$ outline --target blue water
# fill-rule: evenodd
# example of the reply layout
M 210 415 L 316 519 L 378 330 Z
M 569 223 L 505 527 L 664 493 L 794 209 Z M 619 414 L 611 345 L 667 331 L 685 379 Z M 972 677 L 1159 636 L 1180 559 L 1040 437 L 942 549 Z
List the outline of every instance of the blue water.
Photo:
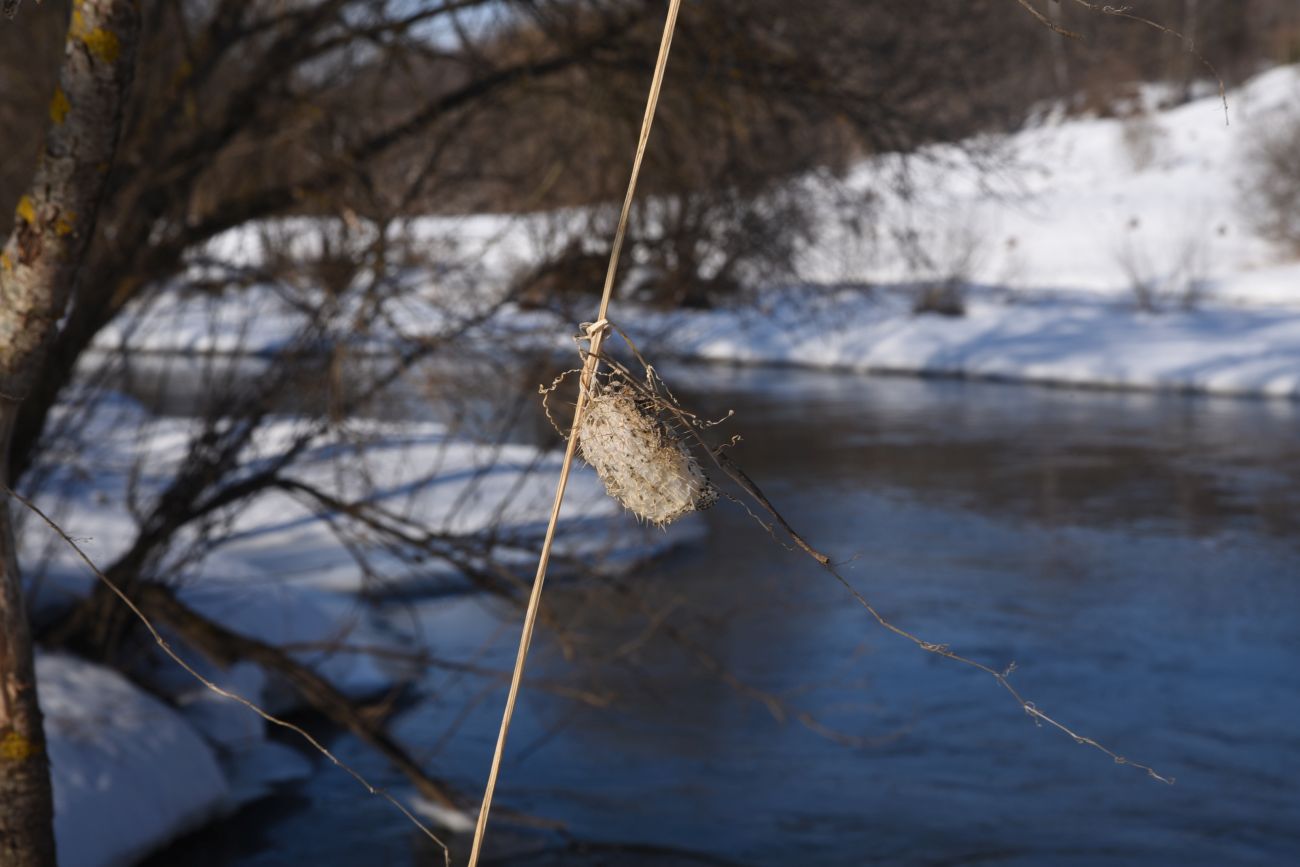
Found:
M 751 865 L 1228 865 L 1300 863 L 1300 407 L 1286 403 L 1059 390 L 788 371 L 684 367 L 670 372 L 672 384 L 711 414 L 736 408 L 737 459 L 809 540 L 845 564 L 842 572 L 897 624 L 995 667 L 1018 663 L 1012 682 L 1037 706 L 1088 737 L 1178 780 L 1169 787 L 1029 719 L 993 680 L 885 633 L 806 557 L 783 550 L 743 511 L 725 501 L 706 514 L 708 540 L 618 581 L 557 583 L 548 590 L 550 624 L 537 639 L 498 794 L 498 806 L 564 825 L 568 835 L 494 819 L 491 853 L 498 864 L 691 864 L 684 850 Z M 323 765 L 308 783 L 166 854 L 159 863 L 271 865 L 440 865 L 442 857 L 378 799 L 364 797 L 349 778 Z M 499 678 L 434 669 L 421 680 L 422 698 L 398 717 L 396 731 L 437 774 L 473 793 L 486 773 L 505 691 Z M 519 612 L 498 601 L 412 601 L 375 611 L 377 622 L 442 657 L 505 669 L 513 657 Z M 343 755 L 400 793 L 407 786 L 349 738 L 336 740 Z M 580 854 L 569 839 L 608 844 Z

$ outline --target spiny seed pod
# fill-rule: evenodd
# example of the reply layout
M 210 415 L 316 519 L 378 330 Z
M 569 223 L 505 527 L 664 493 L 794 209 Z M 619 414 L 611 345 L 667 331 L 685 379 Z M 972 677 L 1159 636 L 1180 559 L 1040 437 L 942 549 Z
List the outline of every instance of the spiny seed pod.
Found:
M 641 519 L 663 527 L 691 511 L 708 508 L 718 499 L 716 491 L 685 444 L 671 436 L 652 408 L 618 384 L 599 386 L 588 402 L 578 429 L 581 456 L 596 470 L 608 493 Z

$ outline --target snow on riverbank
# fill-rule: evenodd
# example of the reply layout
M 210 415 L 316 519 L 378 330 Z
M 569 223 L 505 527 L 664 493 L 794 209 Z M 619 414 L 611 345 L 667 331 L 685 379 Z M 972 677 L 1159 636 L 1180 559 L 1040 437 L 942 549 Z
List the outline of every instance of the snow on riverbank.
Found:
M 131 864 L 169 840 L 214 818 L 230 807 L 230 789 L 213 750 L 177 712 L 133 686 L 116 672 L 64 655 L 41 654 L 36 663 L 40 701 L 44 713 L 55 801 L 55 825 L 59 862 L 64 867 L 116 867 Z
M 862 163 L 850 176 L 849 185 L 864 194 L 879 191 L 877 238 L 855 241 L 828 218 L 801 271 L 813 282 L 908 283 L 953 272 L 975 284 L 1003 287 L 1024 298 L 1066 294 L 1081 300 L 1100 297 L 1132 302 L 1135 279 L 1163 285 L 1170 293 L 1166 306 L 1178 306 L 1180 291 L 1191 284 L 1201 300 L 1228 305 L 1300 309 L 1300 260 L 1258 236 L 1243 192 L 1249 178 L 1252 147 L 1295 114 L 1300 90 L 1300 66 L 1275 68 L 1228 93 L 1230 125 L 1217 91 L 1172 109 L 1139 113 L 1127 118 L 1069 118 L 1032 127 L 1011 136 L 979 141 L 971 151 L 944 145 L 928 150 L 929 158 L 883 159 Z M 906 198 L 884 188 L 902 171 L 908 178 Z M 932 267 L 914 262 L 918 250 Z
M 561 455 L 519 443 L 481 443 L 449 434 L 440 423 L 352 420 L 322 433 L 282 476 L 344 501 L 360 499 L 437 538 L 491 537 L 495 557 L 506 564 L 531 559 L 549 516 Z M 314 502 L 276 488 L 244 504 L 232 518 L 226 542 L 179 578 L 180 592 L 201 608 L 229 606 L 222 621 L 253 634 L 298 633 L 304 625 L 262 621 L 266 610 L 291 610 L 304 621 L 307 613 L 363 591 L 371 595 L 435 588 L 458 570 L 435 559 L 413 570 L 410 564 L 390 556 L 382 544 L 366 549 L 372 569 L 364 581 L 356 562 Z M 111 398 L 82 434 L 77 464 L 60 468 L 48 488 L 60 492 L 59 520 L 79 537 L 94 560 L 105 565 L 123 553 L 136 534 L 127 499 L 160 489 L 183 460 L 196 423 L 190 418 L 154 418 L 128 398 Z M 579 558 L 597 568 L 620 569 L 698 536 L 700 524 L 689 518 L 664 531 L 641 525 L 608 496 L 592 470 L 580 464 L 571 477 L 555 546 L 556 556 Z M 50 563 L 31 600 L 37 610 L 85 595 L 94 581 L 72 551 L 51 543 L 48 535 L 28 519 L 31 530 L 22 550 L 28 561 Z M 288 416 L 263 424 L 249 456 L 276 454 L 311 424 Z M 251 606 L 249 596 L 270 593 L 293 597 Z M 318 619 L 333 622 L 341 615 L 331 612 Z M 305 633 L 287 641 L 310 641 Z M 277 578 L 268 588 L 265 575 Z
M 659 345 L 678 357 L 745 363 L 772 363 L 867 372 L 916 373 L 1090 387 L 1174 390 L 1218 394 L 1300 398 L 1300 313 L 1217 307 L 1155 314 L 1138 312 L 1122 302 L 1052 299 L 1012 304 L 974 294 L 964 317 L 913 316 L 909 299 L 887 291 L 869 295 L 854 289 L 825 293 L 799 304 L 791 294 L 777 298 L 773 306 L 799 307 L 798 315 L 769 317 L 752 311 L 723 310 L 680 316 L 648 315 L 637 324 L 646 331 L 663 335 Z
M 1300 263 L 1255 235 L 1241 196 L 1250 146 L 1292 108 L 1300 91 L 1300 66 L 1270 70 L 1229 95 L 1231 126 L 1217 94 L 1135 119 L 1065 119 L 981 143 L 984 165 L 1005 167 L 982 173 L 970 153 L 953 147 L 934 147 L 923 157 L 885 157 L 861 164 L 848 179 L 848 190 L 874 196 L 873 232 L 849 233 L 828 197 L 815 243 L 800 258 L 804 286 L 768 288 L 728 310 L 661 313 L 620 302 L 615 313 L 621 324 L 648 338 L 651 355 L 881 371 L 968 376 L 1085 386 L 1180 390 L 1300 398 Z M 128 344 L 153 351 L 265 352 L 283 345 L 293 332 L 296 315 L 271 292 L 254 290 L 224 302 L 161 299 L 142 324 L 103 335 L 101 347 Z M 477 289 L 461 288 L 456 304 L 483 304 L 537 253 L 540 233 L 528 220 L 484 216 L 414 221 L 409 231 L 431 239 L 454 237 L 457 251 L 476 268 Z M 367 336 L 367 346 L 431 331 L 447 321 L 437 290 L 416 278 L 395 313 L 399 328 Z M 965 317 L 915 316 L 904 299 L 918 285 L 951 278 L 975 287 Z M 566 347 L 573 323 L 508 307 L 494 322 L 516 342 Z M 211 245 L 218 257 L 257 261 L 265 228 L 233 230 Z M 1140 311 L 1134 286 L 1146 285 L 1159 312 Z M 911 179 L 907 197 L 889 190 L 901 171 Z M 300 221 L 278 228 L 289 237 L 312 226 Z M 486 328 L 481 339 L 491 341 L 502 332 Z M 845 285 L 874 291 L 841 291 Z
M 311 761 L 289 747 L 267 740 L 266 724 L 245 708 L 213 695 L 165 658 L 139 664 L 131 673 L 172 702 L 170 707 L 109 670 L 63 656 L 44 655 L 38 672 L 59 806 L 58 835 L 62 863 L 82 867 L 128 864 L 193 827 L 311 772 Z M 439 592 L 465 584 L 452 567 L 434 562 L 414 567 L 376 545 L 368 552 L 373 569 L 365 577 L 353 555 L 368 543 L 353 538 L 351 551 L 336 537 L 331 518 L 300 500 L 277 492 L 254 500 L 233 515 L 227 543 L 197 563 L 189 562 L 172 575 L 179 596 L 195 609 L 236 631 L 284 647 L 353 696 L 372 696 L 393 686 L 406 671 L 370 651 L 385 647 L 398 656 L 414 651 L 399 636 L 374 626 L 362 594 Z M 287 475 L 340 498 L 361 498 L 438 537 L 493 537 L 498 563 L 522 563 L 546 523 L 558 470 L 558 457 L 521 444 L 481 444 L 451 435 L 439 424 L 356 421 L 320 438 Z M 156 418 L 128 399 L 107 395 L 84 431 L 76 459 L 57 469 L 40 501 L 102 567 L 128 547 L 136 533 L 128 498 L 157 491 L 183 459 L 196 422 L 188 418 Z M 584 466 L 572 476 L 555 553 L 616 570 L 699 535 L 701 524 L 686 520 L 667 533 L 641 526 L 604 492 L 594 474 Z M 33 609 L 46 614 L 89 592 L 95 580 L 73 552 L 30 515 L 25 515 L 20 542 L 23 561 L 38 578 L 28 590 Z M 286 685 L 248 664 L 223 671 L 182 647 L 182 653 L 208 677 L 277 713 L 296 706 L 296 697 Z M 255 456 L 281 448 L 308 422 L 288 417 L 268 423 L 253 447 Z M 420 639 L 434 655 L 450 633 Z M 368 649 L 333 651 L 340 644 Z

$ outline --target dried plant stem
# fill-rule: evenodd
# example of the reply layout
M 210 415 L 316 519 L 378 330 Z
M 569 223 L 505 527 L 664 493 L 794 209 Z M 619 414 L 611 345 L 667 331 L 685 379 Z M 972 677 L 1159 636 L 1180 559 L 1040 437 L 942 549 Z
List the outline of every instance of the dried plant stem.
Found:
M 516 704 L 540 606 L 541 597 L 559 516 L 571 471 L 578 440 L 577 432 L 598 367 L 601 345 L 607 329 L 607 317 L 619 258 L 626 234 L 631 208 L 661 89 L 681 0 L 670 0 L 635 156 L 613 243 L 595 325 L 588 329 L 589 349 L 584 359 L 578 396 L 554 499 L 523 624 L 514 668 L 476 826 L 468 867 L 477 867 L 511 722 Z
M 1083 41 L 1082 34 L 1066 29 L 1049 18 L 1027 0 L 1017 0 L 1015 1 L 1045 27 L 1057 34 L 1071 39 Z
M 480 855 L 493 796 L 503 757 L 505 745 L 518 696 L 540 606 L 541 597 L 559 515 L 571 470 L 578 437 L 571 434 L 567 445 L 550 517 L 544 538 L 536 573 L 525 613 L 516 659 L 513 669 L 505 707 L 478 817 L 469 862 L 470 867 L 476 866 Z M 575 418 L 580 416 L 586 401 L 585 387 L 579 394 Z

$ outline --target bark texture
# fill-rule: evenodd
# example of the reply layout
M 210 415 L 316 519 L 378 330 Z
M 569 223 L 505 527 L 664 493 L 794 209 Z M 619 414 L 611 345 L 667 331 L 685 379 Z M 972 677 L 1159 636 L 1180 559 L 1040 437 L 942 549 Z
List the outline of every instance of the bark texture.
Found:
M 66 308 L 90 236 L 115 149 L 133 65 L 138 19 L 135 0 L 74 0 L 60 80 L 49 104 L 46 144 L 28 193 L 18 201 L 13 230 L 0 254 L 0 390 L 8 400 L 21 402 L 37 372 L 43 347 L 54 337 L 56 324 Z
M 0 253 L 0 479 L 8 483 L 10 441 L 19 406 L 28 393 L 70 298 L 90 238 L 116 144 L 132 72 L 138 29 L 136 0 L 74 0 L 59 81 L 49 105 L 46 141 L 29 191 L 17 205 L 13 230 Z M 0 867 L 55 867 L 52 800 L 41 713 L 37 699 L 31 639 L 23 600 L 9 502 L 0 503 Z
M 0 867 L 54 867 L 55 855 L 52 822 L 52 800 L 42 720 L 35 690 L 33 657 L 30 633 L 22 598 L 8 501 L 0 503 Z M 2 452 L 7 451 L 13 420 L 13 405 L 0 400 L 0 472 L 7 472 Z

